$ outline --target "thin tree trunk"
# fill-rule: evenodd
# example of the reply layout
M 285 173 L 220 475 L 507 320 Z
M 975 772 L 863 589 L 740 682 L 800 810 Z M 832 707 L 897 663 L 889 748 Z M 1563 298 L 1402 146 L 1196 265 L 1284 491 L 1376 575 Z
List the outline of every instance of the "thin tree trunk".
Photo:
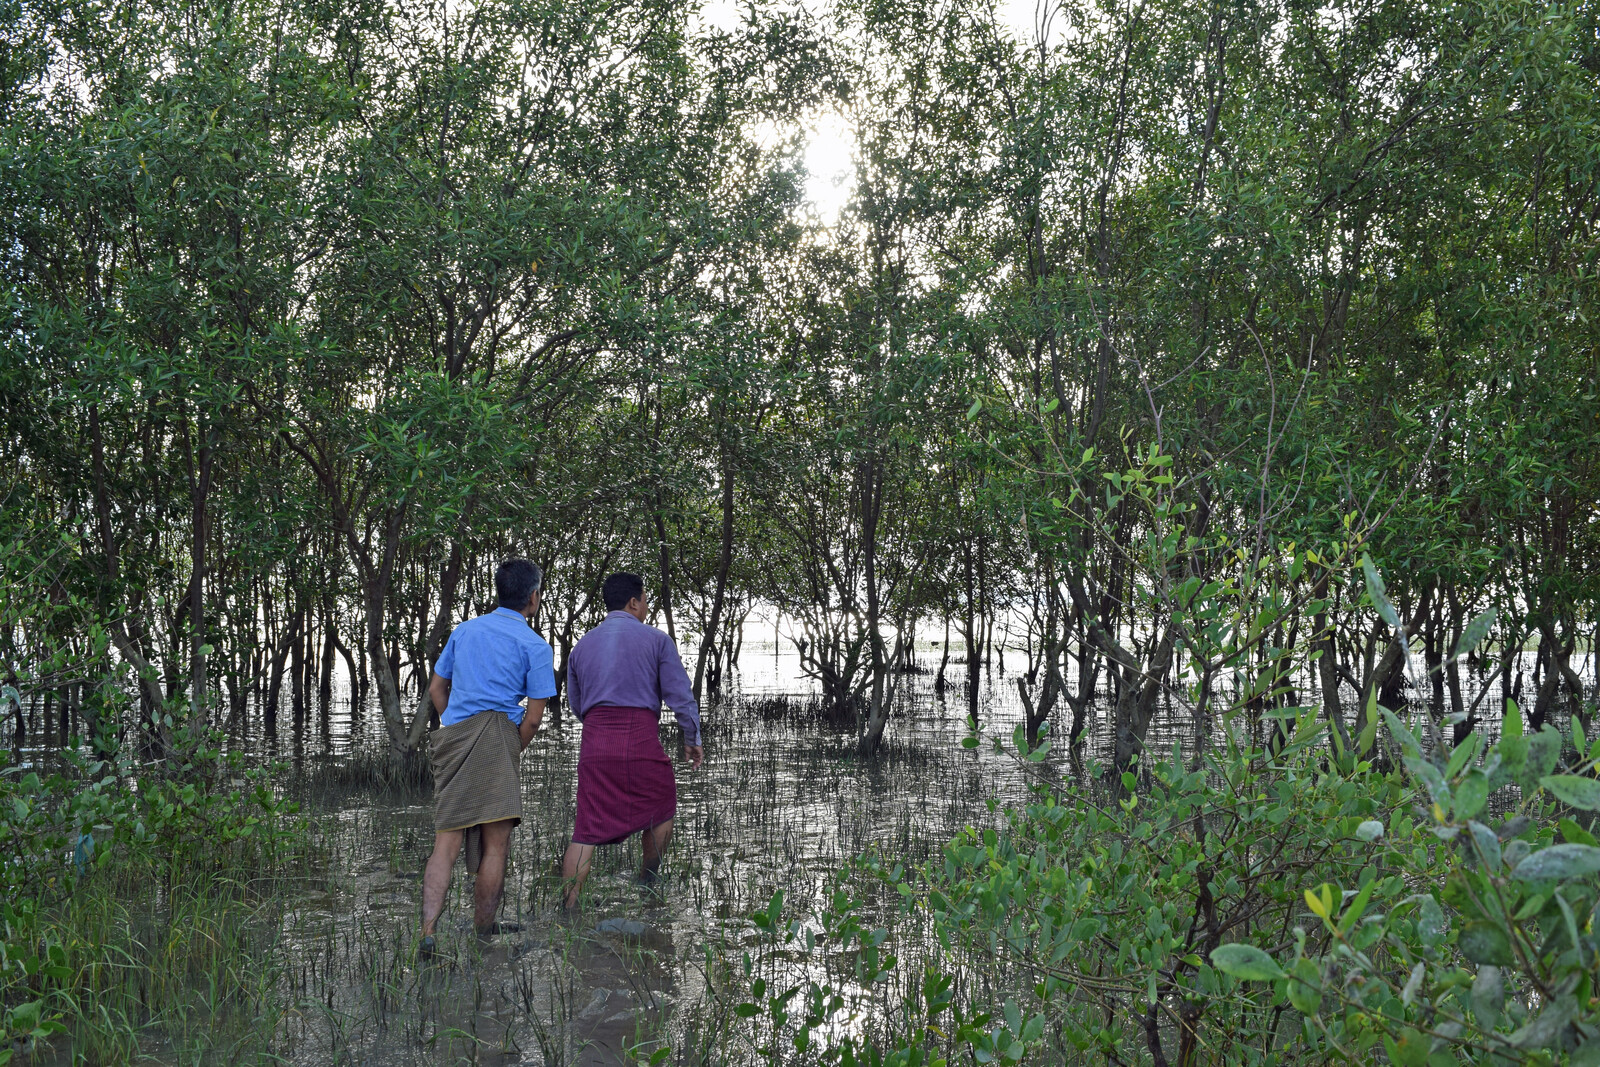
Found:
M 1366 706 L 1367 698 L 1374 689 L 1379 693 L 1379 703 L 1393 711 L 1398 709 L 1394 706 L 1402 702 L 1393 697 L 1403 683 L 1403 670 L 1406 648 L 1399 636 L 1392 636 L 1384 653 L 1370 673 L 1368 685 L 1362 696 L 1362 707 Z M 1419 629 L 1429 609 L 1433 591 L 1432 584 L 1423 588 L 1416 607 L 1403 628 L 1407 639 Z
M 1313 646 L 1322 652 L 1318 662 L 1319 675 L 1325 716 L 1335 731 L 1339 742 L 1346 752 L 1352 752 L 1350 736 L 1347 730 L 1340 695 L 1340 681 L 1333 630 L 1326 610 L 1316 613 L 1313 620 L 1315 631 Z M 1326 572 L 1321 580 L 1322 592 L 1318 599 L 1326 598 L 1327 577 Z M 1358 733 L 1363 724 L 1358 724 Z
M 440 578 L 440 602 L 425 648 L 425 670 L 429 670 L 442 652 L 450 630 L 450 622 L 454 615 L 456 594 L 462 572 L 465 524 L 454 542 Z M 433 710 L 428 682 L 425 678 L 417 706 L 413 712 L 406 737 L 406 748 L 413 751 L 419 746 L 432 717 Z
M 658 494 L 655 521 L 657 532 L 659 568 L 660 572 L 660 605 L 665 621 L 668 634 L 675 645 L 677 641 L 672 602 L 672 593 L 670 551 Z
M 324 710 L 330 706 L 332 695 L 332 678 L 334 655 L 334 627 L 330 613 L 325 609 L 320 615 L 322 623 L 323 639 L 318 661 L 319 678 L 318 691 L 319 704 Z
M 875 755 L 881 742 L 894 694 L 890 666 L 901 650 L 896 648 L 892 657 L 887 654 L 881 632 L 882 607 L 878 585 L 877 554 L 877 535 L 881 516 L 883 467 L 881 457 L 874 456 L 868 461 L 863 481 L 862 526 L 862 547 L 866 600 L 865 636 L 869 653 L 870 691 L 866 720 L 858 739 L 858 753 L 863 756 Z
M 329 626 L 329 638 L 334 648 L 345 662 L 347 668 L 350 700 L 353 706 L 359 702 L 359 690 L 361 683 L 359 669 L 354 654 L 339 637 L 336 624 L 330 619 Z
M 950 636 L 950 615 L 946 613 L 944 619 L 944 629 L 941 660 L 934 681 L 934 689 L 936 693 L 943 693 L 947 685 L 945 674 L 949 662 Z
M 1156 645 L 1148 666 L 1142 673 L 1136 669 L 1125 672 L 1123 688 L 1114 719 L 1114 769 L 1119 772 L 1126 771 L 1134 765 L 1143 751 L 1149 727 L 1171 663 L 1176 629 L 1169 624 Z
M 299 629 L 302 623 L 300 614 L 296 613 L 291 616 L 290 626 L 272 660 L 272 667 L 266 700 L 266 714 L 269 720 L 275 720 L 278 711 L 282 680 L 291 647 L 298 638 Z
M 191 714 L 203 724 L 206 713 L 208 677 L 204 607 L 207 535 L 208 499 L 211 484 L 214 453 L 214 430 L 207 429 L 202 433 L 197 472 L 192 489 L 192 534 L 190 596 Z
M 722 522 L 719 560 L 711 610 L 699 649 L 693 686 L 693 694 L 697 702 L 701 699 L 702 688 L 708 662 L 714 648 L 721 619 L 732 558 L 734 530 L 735 504 L 733 475 L 729 466 L 725 463 L 722 482 L 721 499 Z

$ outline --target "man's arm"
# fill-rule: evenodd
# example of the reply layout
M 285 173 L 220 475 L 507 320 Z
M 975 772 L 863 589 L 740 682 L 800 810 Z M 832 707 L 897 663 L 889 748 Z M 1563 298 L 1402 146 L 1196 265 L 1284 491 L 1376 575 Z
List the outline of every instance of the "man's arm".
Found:
M 658 661 L 658 685 L 664 701 L 671 709 L 680 728 L 686 751 L 693 769 L 698 769 L 703 759 L 701 727 L 698 705 L 694 698 L 691 685 L 675 644 L 666 635 L 662 635 L 661 650 Z
M 452 632 L 436 662 L 429 685 L 429 695 L 435 713 L 442 723 L 451 690 L 451 681 L 454 671 L 455 649 L 455 632 Z
M 525 750 L 540 726 L 548 698 L 530 698 L 526 702 L 526 710 L 519 728 L 519 733 L 521 741 L 521 748 Z
M 541 723 L 548 700 L 555 695 L 556 689 L 553 671 L 553 653 L 548 644 L 541 639 L 535 641 L 530 651 L 525 679 L 526 710 L 519 727 L 522 749 L 526 748 Z
M 575 719 L 581 719 L 583 708 L 581 701 L 581 671 L 575 662 L 577 658 L 575 648 L 567 655 L 565 667 L 565 695 L 566 707 Z

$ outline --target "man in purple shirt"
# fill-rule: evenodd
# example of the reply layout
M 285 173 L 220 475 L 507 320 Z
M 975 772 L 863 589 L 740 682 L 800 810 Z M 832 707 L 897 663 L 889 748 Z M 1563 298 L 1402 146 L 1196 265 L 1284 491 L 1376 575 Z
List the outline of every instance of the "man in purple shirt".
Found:
M 676 809 L 676 784 L 671 763 L 660 743 L 659 718 L 663 701 L 674 712 L 692 768 L 698 769 L 703 759 L 699 710 L 675 644 L 667 634 L 644 623 L 648 608 L 642 576 L 624 572 L 607 577 L 601 591 L 609 614 L 576 644 L 567 662 L 568 706 L 583 724 L 574 832 L 562 866 L 568 885 L 565 906 L 574 908 L 597 846 L 622 842 L 636 832 L 643 832 L 642 883 L 653 883 L 670 834 Z

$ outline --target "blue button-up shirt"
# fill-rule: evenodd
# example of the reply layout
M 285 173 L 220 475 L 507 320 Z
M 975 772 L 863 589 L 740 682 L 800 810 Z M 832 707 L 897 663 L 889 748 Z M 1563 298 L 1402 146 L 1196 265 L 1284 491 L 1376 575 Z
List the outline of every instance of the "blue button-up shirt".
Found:
M 447 727 L 487 710 L 501 710 L 518 726 L 525 714 L 520 702 L 525 698 L 548 699 L 556 694 L 552 650 L 548 643 L 529 627 L 527 620 L 520 612 L 501 607 L 488 614 L 469 619 L 455 628 L 435 666 L 435 674 L 451 682 L 450 696 L 440 722 Z
M 567 662 L 568 704 L 580 721 L 589 709 L 596 706 L 642 707 L 658 712 L 664 702 L 672 709 L 687 745 L 701 745 L 701 727 L 698 706 L 675 644 L 665 632 L 645 624 L 626 611 L 610 611 L 600 625 L 586 634 L 574 647 Z

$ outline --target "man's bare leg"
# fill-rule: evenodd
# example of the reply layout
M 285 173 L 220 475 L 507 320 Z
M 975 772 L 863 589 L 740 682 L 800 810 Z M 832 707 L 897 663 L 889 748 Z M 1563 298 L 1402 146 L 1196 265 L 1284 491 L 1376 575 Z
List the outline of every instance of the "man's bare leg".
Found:
M 656 881 L 662 856 L 670 841 L 672 829 L 672 820 L 668 819 L 642 832 L 643 861 L 639 879 L 642 884 L 652 884 Z
M 475 915 L 474 920 L 477 931 L 481 936 L 493 932 L 496 916 L 502 899 L 510 835 L 514 824 L 513 819 L 481 824 L 482 839 L 482 854 L 474 888 Z
M 564 907 L 570 910 L 576 907 L 580 890 L 591 868 L 595 846 L 571 842 L 566 850 L 563 861 L 562 874 L 567 886 L 564 902 Z
M 437 921 L 442 911 L 450 880 L 451 871 L 462 844 L 464 835 L 462 831 L 436 832 L 434 849 L 425 866 L 423 874 L 423 900 L 422 933 L 423 937 L 433 937 Z

